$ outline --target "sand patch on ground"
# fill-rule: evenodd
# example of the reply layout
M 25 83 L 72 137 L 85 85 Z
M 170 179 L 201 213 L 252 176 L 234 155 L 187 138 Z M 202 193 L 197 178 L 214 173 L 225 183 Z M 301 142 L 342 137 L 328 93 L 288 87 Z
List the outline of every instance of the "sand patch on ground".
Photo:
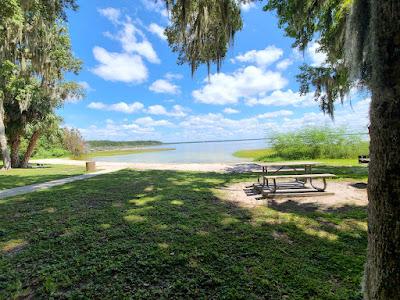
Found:
M 285 208 L 290 209 L 294 209 L 306 211 L 326 211 L 332 209 L 344 209 L 351 206 L 367 206 L 368 202 L 366 184 L 364 183 L 347 182 L 339 181 L 329 181 L 326 191 L 335 193 L 333 195 L 306 197 L 289 197 L 273 199 L 267 199 L 262 197 L 252 186 L 253 182 L 246 182 L 236 183 L 226 187 L 219 188 L 217 192 L 219 197 L 226 201 L 229 201 L 243 207 L 254 207 L 262 205 L 266 205 L 284 210 Z
M 112 162 L 100 161 L 96 163 L 96 168 L 102 170 L 119 170 L 124 169 L 147 170 L 162 170 L 185 171 L 212 172 L 239 172 L 243 171 L 241 166 L 237 167 L 237 164 L 213 163 L 140 163 L 118 162 Z M 70 165 L 81 166 L 85 166 L 86 162 L 77 160 L 67 159 L 63 159 L 56 158 L 52 159 L 41 159 L 29 161 L 32 163 L 51 164 Z

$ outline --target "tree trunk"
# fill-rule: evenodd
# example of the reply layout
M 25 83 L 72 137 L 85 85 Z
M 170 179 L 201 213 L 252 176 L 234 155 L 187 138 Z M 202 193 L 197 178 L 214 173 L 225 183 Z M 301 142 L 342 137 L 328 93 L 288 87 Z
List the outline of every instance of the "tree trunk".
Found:
M 19 132 L 12 135 L 10 139 L 11 153 L 11 164 L 12 168 L 18 168 L 20 164 L 19 151 L 21 141 Z
M 11 169 L 11 163 L 10 154 L 8 149 L 7 140 L 5 132 L 5 127 L 4 123 L 5 115 L 3 101 L 3 100 L 0 96 L 0 144 L 2 153 L 3 163 L 3 169 L 7 169 L 5 170 Z
M 369 202 L 368 213 L 368 246 L 367 261 L 365 269 L 364 295 L 365 299 L 400 299 L 400 0 L 377 0 L 371 2 L 371 23 L 372 71 L 371 83 L 372 99 L 370 111 L 370 155 L 368 193 Z
M 28 146 L 23 159 L 21 163 L 21 168 L 27 168 L 28 166 L 29 161 L 34 150 L 36 146 L 38 140 L 40 136 L 40 131 L 38 130 L 36 130 L 32 135 Z

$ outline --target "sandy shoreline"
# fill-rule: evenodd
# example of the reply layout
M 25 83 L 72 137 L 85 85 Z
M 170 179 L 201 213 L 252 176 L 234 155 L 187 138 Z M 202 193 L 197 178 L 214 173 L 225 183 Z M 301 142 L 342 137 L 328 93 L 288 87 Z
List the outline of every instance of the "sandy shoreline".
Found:
M 103 161 L 95 163 L 98 169 L 109 170 L 113 169 L 114 170 L 124 169 L 128 168 L 140 170 L 164 170 L 187 171 L 212 172 L 238 172 L 249 171 L 254 164 L 250 162 L 248 163 L 232 163 L 228 164 L 224 163 L 138 163 L 116 162 L 108 162 Z M 50 159 L 43 159 L 31 160 L 30 163 L 53 164 L 84 166 L 86 162 L 84 161 L 56 158 Z

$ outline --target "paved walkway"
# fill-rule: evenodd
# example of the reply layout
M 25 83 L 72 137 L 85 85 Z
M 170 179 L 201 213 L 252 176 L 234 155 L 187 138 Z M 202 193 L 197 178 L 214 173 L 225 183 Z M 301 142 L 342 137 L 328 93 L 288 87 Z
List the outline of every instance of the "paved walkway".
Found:
M 21 187 L 13 188 L 0 191 L 0 199 L 19 195 L 29 193 L 36 191 L 48 189 L 52 187 L 63 185 L 67 183 L 90 178 L 100 175 L 109 173 L 120 170 L 118 168 L 109 168 L 111 169 L 102 170 L 97 172 L 91 173 L 75 176 L 55 180 L 47 182 L 34 184 Z

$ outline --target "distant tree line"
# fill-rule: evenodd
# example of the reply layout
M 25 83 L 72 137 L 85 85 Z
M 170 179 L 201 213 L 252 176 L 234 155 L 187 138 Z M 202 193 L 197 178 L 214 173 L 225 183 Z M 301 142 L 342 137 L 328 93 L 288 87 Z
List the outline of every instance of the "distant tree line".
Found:
M 163 144 L 161 143 L 163 142 L 150 140 L 146 141 L 120 141 L 100 140 L 92 140 L 86 142 L 89 148 L 96 148 L 117 147 L 129 147 L 150 146 L 155 146 Z

